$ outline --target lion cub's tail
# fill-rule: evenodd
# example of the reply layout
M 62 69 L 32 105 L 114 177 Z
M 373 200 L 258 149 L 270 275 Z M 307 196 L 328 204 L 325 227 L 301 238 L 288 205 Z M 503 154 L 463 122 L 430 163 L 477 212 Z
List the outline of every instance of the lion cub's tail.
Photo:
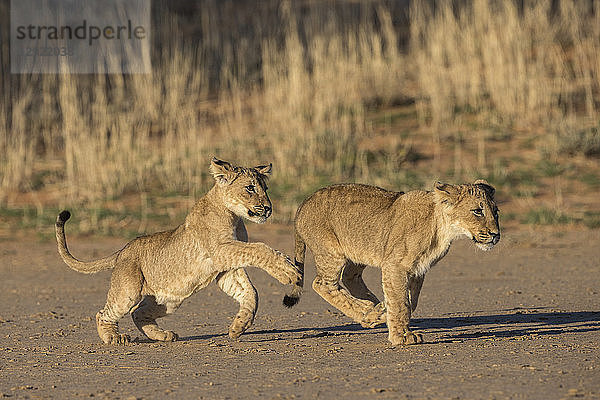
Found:
M 55 228 L 59 254 L 65 263 L 71 268 L 79 272 L 86 273 L 93 273 L 114 268 L 114 262 L 118 254 L 118 252 L 110 256 L 93 261 L 87 262 L 81 261 L 73 257 L 69 251 L 67 246 L 65 233 L 64 230 L 64 224 L 71 216 L 70 212 L 65 210 L 59 214 L 56 221 Z
M 295 260 L 294 260 L 296 267 L 301 271 L 302 279 L 294 285 L 291 292 L 285 295 L 283 299 L 283 304 L 287 307 L 292 307 L 298 303 L 302 294 L 303 289 L 304 275 L 304 262 L 305 258 L 306 246 L 304 242 L 298 233 L 299 232 L 295 232 Z

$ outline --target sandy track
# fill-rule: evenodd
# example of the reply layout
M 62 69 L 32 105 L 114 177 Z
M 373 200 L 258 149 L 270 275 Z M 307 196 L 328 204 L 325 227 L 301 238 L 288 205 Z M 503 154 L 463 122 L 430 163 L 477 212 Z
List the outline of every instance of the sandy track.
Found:
M 100 344 L 92 317 L 104 304 L 110 274 L 85 275 L 69 270 L 58 257 L 53 243 L 0 241 L 0 394 L 5 397 L 30 398 L 104 397 L 109 398 L 323 398 L 327 399 L 398 398 L 511 398 L 600 398 L 600 231 L 580 231 L 559 235 L 525 232 L 506 234 L 496 249 L 487 253 L 479 252 L 466 240 L 457 241 L 447 256 L 427 276 L 413 326 L 424 334 L 425 345 L 394 348 L 388 343 L 385 326 L 369 330 L 352 323 L 308 288 L 298 307 L 288 311 L 280 304 L 284 289 L 267 274 L 254 269 L 249 272 L 260 293 L 259 313 L 251 330 L 234 343 L 226 336 L 227 328 L 237 309 L 236 304 L 213 284 L 186 301 L 177 313 L 162 320 L 162 326 L 180 333 L 181 341 L 167 344 L 143 342 L 121 347 Z M 86 238 L 70 240 L 74 255 L 87 259 L 105 255 L 123 245 L 125 240 Z M 251 227 L 249 234 L 291 254 L 292 242 L 288 227 Z M 366 281 L 381 298 L 378 269 L 366 269 Z M 121 329 L 134 337 L 139 335 L 129 317 L 121 321 Z M 315 270 L 310 257 L 307 264 L 307 282 L 311 282 Z

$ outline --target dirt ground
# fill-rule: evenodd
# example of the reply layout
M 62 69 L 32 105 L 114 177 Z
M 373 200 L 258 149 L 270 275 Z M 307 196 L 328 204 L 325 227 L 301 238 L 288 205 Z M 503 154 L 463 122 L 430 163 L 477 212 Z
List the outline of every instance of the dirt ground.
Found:
M 10 398 L 186 398 L 227 399 L 265 398 L 382 399 L 392 398 L 521 399 L 600 398 L 600 230 L 556 233 L 530 231 L 506 232 L 495 250 L 480 253 L 468 240 L 457 240 L 448 254 L 427 276 L 412 327 L 424 334 L 426 344 L 393 348 L 388 342 L 385 326 L 364 330 L 330 306 L 308 287 L 299 305 L 288 311 L 281 303 L 284 288 L 264 272 L 254 269 L 249 272 L 260 294 L 260 305 L 255 324 L 239 341 L 231 341 L 225 333 L 238 305 L 213 284 L 186 301 L 177 313 L 162 320 L 162 325 L 179 333 L 181 341 L 165 344 L 144 341 L 121 347 L 100 344 L 93 317 L 103 305 L 111 273 L 84 275 L 68 269 L 58 257 L 54 242 L 20 241 L 0 241 L 0 395 Z M 77 257 L 88 259 L 107 254 L 120 247 L 126 240 L 83 237 L 70 239 L 70 248 Z M 249 226 L 251 239 L 261 240 L 290 254 L 292 249 L 291 227 L 273 226 Z M 381 295 L 380 271 L 370 268 L 365 272 L 367 284 Z M 140 336 L 128 316 L 121 323 L 121 329 L 133 337 Z M 307 282 L 312 282 L 314 267 L 310 256 L 307 265 Z

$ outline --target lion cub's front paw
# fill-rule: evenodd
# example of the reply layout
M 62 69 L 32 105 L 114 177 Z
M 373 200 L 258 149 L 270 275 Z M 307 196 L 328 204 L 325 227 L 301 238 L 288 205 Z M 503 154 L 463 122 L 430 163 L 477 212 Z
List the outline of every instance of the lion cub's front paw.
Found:
M 129 335 L 125 334 L 114 333 L 110 333 L 102 336 L 101 338 L 105 344 L 116 345 L 125 345 L 130 343 L 130 339 Z
M 229 329 L 229 337 L 234 340 L 239 338 L 252 324 L 254 319 L 254 313 L 248 310 L 240 310 L 234 319 L 234 320 Z
M 390 335 L 389 341 L 394 345 L 405 345 L 418 344 L 423 343 L 423 339 L 421 333 L 415 333 L 410 331 L 406 331 L 403 335 Z
M 276 255 L 278 256 L 281 272 L 285 275 L 285 279 L 280 279 L 280 282 L 284 284 L 296 284 L 302 280 L 302 272 L 298 268 L 290 257 L 276 250 L 275 251 Z
M 295 266 L 293 260 L 287 255 L 277 250 L 274 250 L 274 251 L 276 255 L 280 260 L 280 262 L 287 266 L 285 267 L 290 267 L 290 266 L 295 269 Z

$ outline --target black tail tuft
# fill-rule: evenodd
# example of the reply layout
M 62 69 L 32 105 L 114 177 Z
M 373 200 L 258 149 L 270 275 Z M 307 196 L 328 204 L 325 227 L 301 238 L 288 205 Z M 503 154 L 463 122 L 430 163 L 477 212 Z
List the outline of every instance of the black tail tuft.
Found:
M 299 302 L 300 298 L 298 297 L 294 297 L 287 295 L 285 295 L 283 299 L 283 305 L 288 308 L 290 308 L 294 306 Z
M 283 305 L 288 308 L 295 306 L 299 301 L 302 295 L 303 290 L 304 274 L 304 263 L 295 258 L 295 265 L 301 274 L 300 280 L 293 284 L 290 292 L 286 293 L 283 299 Z
M 66 210 L 64 210 L 58 215 L 56 223 L 58 225 L 64 225 L 64 224 L 71 216 L 70 212 Z

